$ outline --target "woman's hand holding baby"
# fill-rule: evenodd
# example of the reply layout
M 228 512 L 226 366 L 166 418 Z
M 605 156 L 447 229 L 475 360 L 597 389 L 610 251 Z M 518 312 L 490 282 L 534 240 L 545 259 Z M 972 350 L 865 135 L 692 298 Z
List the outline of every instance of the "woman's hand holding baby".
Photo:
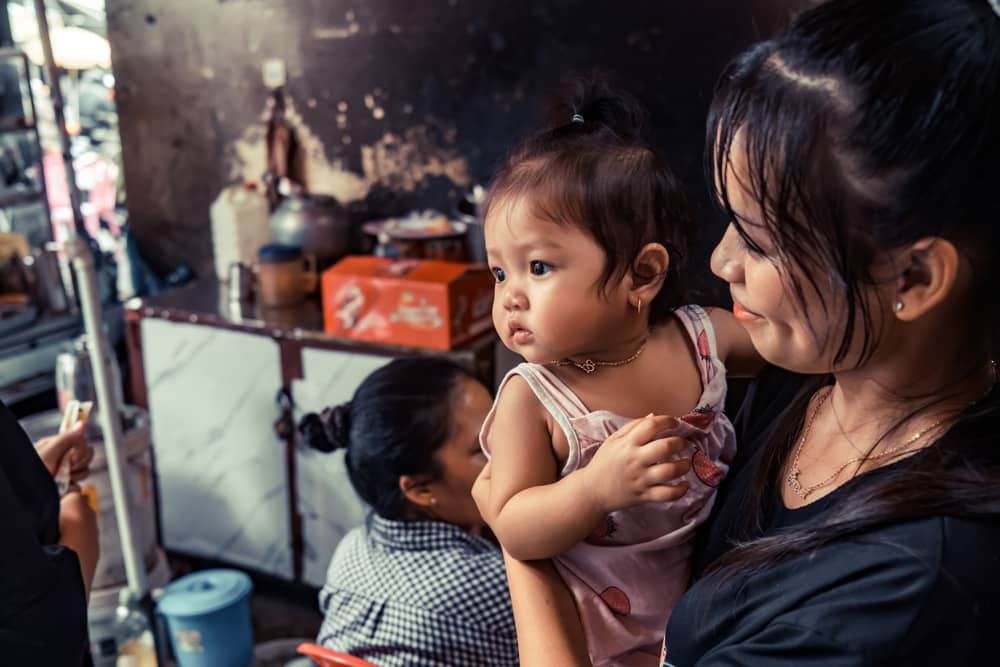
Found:
M 626 424 L 603 443 L 590 463 L 576 473 L 584 478 L 582 486 L 593 504 L 595 512 L 603 514 L 627 508 L 643 502 L 663 502 L 679 499 L 689 489 L 686 481 L 675 481 L 689 471 L 691 463 L 689 458 L 681 459 L 677 457 L 688 447 L 685 439 L 680 437 L 658 437 L 678 427 L 678 422 L 674 417 L 649 415 Z

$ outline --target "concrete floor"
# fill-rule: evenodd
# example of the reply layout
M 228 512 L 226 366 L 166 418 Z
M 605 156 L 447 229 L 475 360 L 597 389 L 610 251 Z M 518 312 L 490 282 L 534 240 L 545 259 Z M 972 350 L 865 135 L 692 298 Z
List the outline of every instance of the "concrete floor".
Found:
M 295 657 L 294 646 L 303 641 L 315 641 L 322 620 L 318 607 L 318 590 L 301 584 L 295 584 L 250 573 L 253 580 L 254 588 L 251 598 L 251 613 L 254 631 L 254 639 L 260 658 L 254 667 L 284 667 Z M 170 554 L 168 558 L 173 580 L 194 571 L 210 567 L 219 567 L 218 563 L 205 562 Z M 311 661 L 305 660 L 304 665 L 312 665 Z
M 251 598 L 251 612 L 253 620 L 255 641 L 259 643 L 271 640 L 290 638 L 305 638 L 313 641 L 318 633 L 321 621 L 316 593 L 310 590 L 306 596 L 300 591 L 280 591 L 264 590 L 255 592 Z

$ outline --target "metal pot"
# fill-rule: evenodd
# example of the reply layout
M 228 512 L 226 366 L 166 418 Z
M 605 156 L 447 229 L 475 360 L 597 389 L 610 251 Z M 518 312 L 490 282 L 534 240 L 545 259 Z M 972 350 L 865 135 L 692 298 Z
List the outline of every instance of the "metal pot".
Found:
M 287 195 L 281 203 L 272 213 L 270 220 L 273 243 L 301 247 L 304 254 L 314 256 L 321 262 L 328 262 L 338 259 L 347 252 L 350 239 L 350 223 L 348 213 L 335 198 L 324 195 L 306 195 L 293 192 Z

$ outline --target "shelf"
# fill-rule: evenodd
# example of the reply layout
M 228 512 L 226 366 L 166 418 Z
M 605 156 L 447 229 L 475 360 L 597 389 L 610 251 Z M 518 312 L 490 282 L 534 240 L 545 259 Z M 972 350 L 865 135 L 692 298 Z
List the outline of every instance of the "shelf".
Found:
M 4 195 L 0 195 L 0 208 L 6 208 L 35 202 L 44 200 L 42 192 L 25 192 L 23 193 L 16 193 Z
M 6 125 L 0 124 L 0 135 L 14 134 L 24 132 L 28 132 L 36 130 L 36 126 L 32 124 L 28 125 Z
M 4 387 L 0 388 L 0 401 L 9 406 L 37 396 L 55 388 L 54 372 L 46 372 Z

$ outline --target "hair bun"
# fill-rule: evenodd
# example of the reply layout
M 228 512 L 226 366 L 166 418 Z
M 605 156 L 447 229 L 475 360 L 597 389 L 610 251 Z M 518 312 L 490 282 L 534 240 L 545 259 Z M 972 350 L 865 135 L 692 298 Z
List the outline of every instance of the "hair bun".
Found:
M 319 414 L 310 412 L 301 419 L 298 429 L 306 444 L 313 449 L 324 452 L 332 452 L 338 449 L 346 449 L 349 443 L 350 435 L 350 411 L 351 403 L 349 402 L 330 408 L 325 409 Z
M 351 402 L 347 402 L 324 411 L 325 423 L 327 434 L 335 449 L 340 448 L 347 448 L 350 440 L 351 414 Z
M 547 116 L 549 125 L 554 128 L 571 125 L 593 131 L 603 126 L 611 130 L 622 139 L 639 140 L 646 119 L 644 111 L 635 99 L 629 95 L 613 89 L 606 74 L 598 72 L 585 76 L 578 76 L 563 80 L 556 90 L 556 95 L 550 104 Z

